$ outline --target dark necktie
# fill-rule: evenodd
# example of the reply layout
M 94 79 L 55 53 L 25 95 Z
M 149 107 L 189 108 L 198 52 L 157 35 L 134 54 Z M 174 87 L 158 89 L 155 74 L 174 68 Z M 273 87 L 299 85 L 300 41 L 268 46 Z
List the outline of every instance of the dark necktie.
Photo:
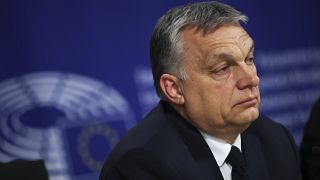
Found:
M 229 154 L 226 159 L 226 160 L 232 167 L 232 180 L 249 180 L 249 176 L 248 174 L 245 160 L 242 154 L 238 148 L 234 146 L 233 145 Z

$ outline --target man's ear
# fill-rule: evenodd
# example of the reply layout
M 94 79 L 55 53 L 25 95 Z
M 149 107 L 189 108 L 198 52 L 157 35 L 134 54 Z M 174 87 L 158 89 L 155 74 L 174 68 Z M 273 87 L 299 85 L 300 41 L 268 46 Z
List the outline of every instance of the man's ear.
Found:
M 179 85 L 179 79 L 176 77 L 172 75 L 168 74 L 162 74 L 162 75 L 160 78 L 160 86 L 167 99 L 168 100 L 173 103 L 180 105 L 184 103 L 184 98 L 183 94 Z

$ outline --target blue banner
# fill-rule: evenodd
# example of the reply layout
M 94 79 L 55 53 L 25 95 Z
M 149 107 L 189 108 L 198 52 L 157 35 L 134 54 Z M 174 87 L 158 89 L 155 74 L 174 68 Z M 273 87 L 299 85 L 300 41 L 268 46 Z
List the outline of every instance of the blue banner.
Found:
M 155 23 L 169 8 L 194 1 L 183 0 L 165 1 L 161 0 L 145 1 L 88 1 L 80 0 L 32 1 L 2 0 L 0 4 L 0 126 L 0 162 L 7 162 L 16 159 L 44 159 L 51 180 L 78 180 L 97 179 L 100 168 L 112 148 L 126 132 L 140 120 L 159 100 L 155 94 L 149 61 L 149 40 Z M 320 35 L 319 12 L 320 2 L 316 0 L 300 0 L 290 1 L 280 0 L 246 1 L 227 0 L 223 1 L 249 16 L 249 21 L 245 28 L 255 41 L 255 58 L 261 82 L 260 86 L 262 99 L 260 111 L 288 127 L 299 145 L 302 135 L 303 127 L 307 120 L 313 103 L 320 97 Z

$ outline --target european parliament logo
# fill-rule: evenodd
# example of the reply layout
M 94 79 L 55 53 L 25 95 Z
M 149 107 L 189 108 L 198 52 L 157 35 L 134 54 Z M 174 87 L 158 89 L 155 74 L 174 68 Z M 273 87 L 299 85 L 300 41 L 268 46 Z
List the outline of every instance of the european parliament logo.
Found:
M 0 161 L 5 162 L 17 159 L 44 159 L 51 179 L 52 180 L 87 179 L 97 179 L 99 171 L 104 161 L 111 149 L 125 132 L 136 123 L 134 122 L 135 116 L 128 103 L 115 89 L 100 82 L 94 79 L 78 75 L 68 73 L 52 72 L 38 72 L 8 79 L 0 83 Z

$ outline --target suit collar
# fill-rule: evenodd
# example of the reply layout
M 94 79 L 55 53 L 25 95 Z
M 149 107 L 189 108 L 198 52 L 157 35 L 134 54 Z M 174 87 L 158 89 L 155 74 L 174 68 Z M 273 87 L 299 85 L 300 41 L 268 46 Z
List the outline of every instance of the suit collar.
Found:
M 259 139 L 253 134 L 247 131 L 245 131 L 245 132 L 241 134 L 242 142 L 242 151 L 245 157 L 245 159 L 247 163 L 250 179 L 269 180 L 268 170 L 266 164 Z
M 203 137 L 197 129 L 189 123 L 181 116 L 168 104 L 164 102 L 160 102 L 164 108 L 165 113 L 170 121 L 174 124 L 184 142 L 188 148 L 197 164 L 205 179 L 211 179 L 214 177 L 216 178 L 212 180 L 223 180 L 223 177 L 218 166 L 214 157 L 209 147 L 205 141 Z

